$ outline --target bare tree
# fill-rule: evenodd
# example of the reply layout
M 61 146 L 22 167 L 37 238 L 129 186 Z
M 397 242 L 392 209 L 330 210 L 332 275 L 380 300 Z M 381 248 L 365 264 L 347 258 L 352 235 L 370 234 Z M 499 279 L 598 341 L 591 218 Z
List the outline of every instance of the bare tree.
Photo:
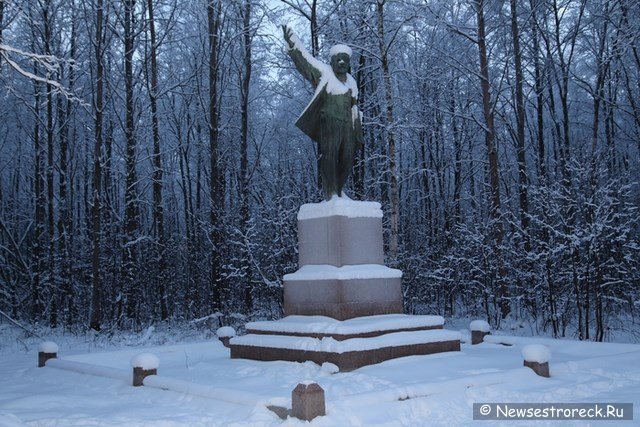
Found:
M 497 150 L 495 144 L 495 131 L 494 116 L 490 90 L 489 67 L 486 43 L 486 30 L 484 12 L 485 5 L 484 0 L 474 0 L 477 22 L 477 43 L 479 56 L 480 74 L 480 82 L 482 97 L 482 104 L 485 123 L 485 139 L 487 154 L 490 193 L 489 214 L 492 223 L 492 232 L 495 243 L 494 250 L 497 258 L 498 270 L 498 297 L 501 309 L 501 315 L 504 319 L 509 313 L 510 309 L 505 278 L 504 260 L 502 259 L 501 248 L 504 236 L 501 214 L 501 208 L 499 174 Z
M 221 186 L 223 177 L 219 166 L 219 124 L 220 110 L 218 88 L 218 76 L 220 69 L 220 64 L 222 5 L 221 0 L 208 0 L 207 7 L 207 12 L 209 52 L 208 75 L 209 92 L 208 107 L 210 182 L 210 239 L 213 246 L 211 253 L 211 272 L 209 296 L 208 302 L 213 310 L 220 310 L 222 306 L 222 291 L 221 262 L 222 240 L 221 236 L 222 228 L 222 214 L 224 207 L 224 199 Z
M 162 192 L 163 188 L 163 175 L 158 114 L 158 98 L 159 94 L 158 79 L 158 45 L 154 15 L 154 0 L 147 0 L 148 23 L 150 38 L 150 60 L 151 64 L 150 75 L 149 95 L 151 110 L 153 145 L 153 230 L 158 256 L 158 272 L 157 279 L 160 296 L 160 303 L 161 319 L 165 320 L 169 317 L 168 309 L 166 283 L 166 241 L 164 227 L 164 212 Z
M 104 93 L 104 55 L 105 51 L 104 40 L 105 35 L 104 30 L 104 7 L 103 0 L 96 0 L 95 13 L 95 37 L 93 41 L 95 54 L 96 68 L 96 86 L 94 98 L 94 121 L 95 131 L 93 155 L 92 194 L 91 219 L 92 228 L 91 232 L 92 248 L 92 277 L 90 323 L 89 328 L 100 332 L 102 316 L 102 298 L 101 263 L 101 207 L 102 197 L 101 193 L 102 169 L 103 123 Z

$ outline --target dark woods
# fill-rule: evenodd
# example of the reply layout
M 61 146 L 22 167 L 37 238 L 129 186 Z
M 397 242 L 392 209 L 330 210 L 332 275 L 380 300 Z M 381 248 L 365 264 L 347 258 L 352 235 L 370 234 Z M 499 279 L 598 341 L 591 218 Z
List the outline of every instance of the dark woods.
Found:
M 190 321 L 219 316 L 224 323 L 236 318 L 271 318 L 281 316 L 281 276 L 297 268 L 296 210 L 302 203 L 321 201 L 314 145 L 292 124 L 304 108 L 311 91 L 298 77 L 284 51 L 278 24 L 291 22 L 313 52 L 324 60 L 331 45 L 341 41 L 353 46 L 352 72 L 359 85 L 366 140 L 351 177 L 350 197 L 383 202 L 388 263 L 404 270 L 405 309 L 409 312 L 486 318 L 495 325 L 524 320 L 537 332 L 597 340 L 638 332 L 640 269 L 639 191 L 640 165 L 640 4 L 630 0 L 402 0 L 273 0 L 0 0 L 0 309 L 4 317 L 56 327 L 135 328 L 160 320 Z

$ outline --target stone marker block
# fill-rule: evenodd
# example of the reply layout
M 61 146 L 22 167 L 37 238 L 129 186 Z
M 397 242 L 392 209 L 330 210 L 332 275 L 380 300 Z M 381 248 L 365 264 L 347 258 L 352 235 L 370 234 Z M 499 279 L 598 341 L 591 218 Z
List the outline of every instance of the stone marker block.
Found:
M 57 344 L 50 341 L 46 341 L 41 343 L 39 347 L 38 360 L 38 367 L 44 367 L 49 359 L 57 358 L 57 355 L 59 348 Z
M 223 326 L 225 327 L 220 327 L 216 332 L 216 333 L 218 337 L 221 342 L 225 347 L 230 348 L 230 339 L 236 336 L 236 332 L 235 329 L 229 326 Z
M 523 365 L 532 369 L 537 375 L 548 378 L 550 377 L 549 368 L 549 363 L 547 362 L 541 363 L 524 360 L 524 361 Z
M 490 332 L 477 331 L 475 330 L 471 332 L 471 345 L 475 345 L 479 344 L 483 342 L 485 336 L 490 334 Z
M 49 359 L 53 359 L 57 358 L 57 353 L 42 352 L 42 351 L 38 353 L 38 367 L 44 367 Z
M 144 369 L 140 367 L 133 367 L 133 386 L 137 387 L 139 386 L 143 386 L 143 381 L 146 376 L 157 375 L 157 368 L 151 369 Z
M 298 384 L 292 392 L 292 414 L 293 416 L 302 420 L 310 421 L 316 417 L 325 415 L 325 397 L 324 390 L 316 383 L 309 384 Z

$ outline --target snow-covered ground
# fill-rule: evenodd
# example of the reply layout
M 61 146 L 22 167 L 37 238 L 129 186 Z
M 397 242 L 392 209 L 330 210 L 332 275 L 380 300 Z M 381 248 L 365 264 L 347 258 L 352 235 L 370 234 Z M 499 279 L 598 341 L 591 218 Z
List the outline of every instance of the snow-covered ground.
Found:
M 404 426 L 441 425 L 452 426 L 472 424 L 472 403 L 477 402 L 632 402 L 636 411 L 635 421 L 593 422 L 594 425 L 640 425 L 640 345 L 584 342 L 525 337 L 491 338 L 491 342 L 474 346 L 464 343 L 461 352 L 402 358 L 344 373 L 332 373 L 332 369 L 311 363 L 263 362 L 229 359 L 229 351 L 217 339 L 214 332 L 170 333 L 150 329 L 142 334 L 107 338 L 100 336 L 50 335 L 41 337 L 58 343 L 60 359 L 112 368 L 108 373 L 131 372 L 131 358 L 142 352 L 155 354 L 160 360 L 157 386 L 176 385 L 183 391 L 168 391 L 147 386 L 134 388 L 126 380 L 78 373 L 52 367 L 36 368 L 38 345 L 45 339 L 24 337 L 21 333 L 0 324 L 0 426 L 34 425 L 39 426 L 129 426 L 142 425 L 165 426 L 253 426 L 304 425 L 302 421 L 293 418 L 283 421 L 265 407 L 268 402 L 290 407 L 291 390 L 300 382 L 315 381 L 325 389 L 328 415 L 312 420 L 311 426 Z M 551 351 L 551 379 L 541 378 L 522 365 L 522 348 L 529 344 L 542 344 Z M 507 421 L 501 425 L 532 425 L 530 421 Z M 562 424 L 585 425 L 583 420 Z M 534 425 L 555 425 L 550 421 Z M 487 421 L 477 421 L 483 425 L 492 425 Z

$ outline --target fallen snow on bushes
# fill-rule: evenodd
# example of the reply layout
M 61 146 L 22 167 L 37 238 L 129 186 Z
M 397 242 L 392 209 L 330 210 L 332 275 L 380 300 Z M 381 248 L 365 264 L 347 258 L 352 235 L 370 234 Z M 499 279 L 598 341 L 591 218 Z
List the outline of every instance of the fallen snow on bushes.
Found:
M 147 347 L 133 346 L 140 339 L 135 337 L 112 344 L 89 336 L 58 335 L 44 337 L 59 344 L 58 360 L 37 369 L 37 351 L 41 340 L 6 334 L 0 327 L 0 426 L 36 425 L 41 426 L 121 426 L 159 425 L 164 426 L 297 426 L 305 423 L 294 419 L 283 421 L 265 407 L 269 404 L 290 406 L 291 391 L 299 383 L 311 381 L 319 383 L 325 390 L 327 415 L 313 420 L 312 426 L 365 426 L 472 425 L 472 403 L 477 402 L 630 402 L 640 409 L 640 345 L 584 342 L 543 338 L 505 337 L 494 336 L 495 341 L 473 346 L 463 343 L 462 351 L 396 359 L 346 373 L 337 372 L 330 366 L 321 367 L 313 363 L 263 362 L 229 359 L 229 352 L 212 333 L 196 337 L 200 342 L 176 342 L 168 338 L 168 344 L 156 345 L 158 330 L 147 340 Z M 139 353 L 153 353 L 161 361 L 157 377 L 149 377 L 144 387 L 131 387 L 130 359 Z M 540 378 L 523 365 L 522 349 L 529 344 L 543 345 L 554 355 L 550 363 L 551 378 Z M 616 427 L 637 423 L 637 414 L 634 422 L 616 422 Z

